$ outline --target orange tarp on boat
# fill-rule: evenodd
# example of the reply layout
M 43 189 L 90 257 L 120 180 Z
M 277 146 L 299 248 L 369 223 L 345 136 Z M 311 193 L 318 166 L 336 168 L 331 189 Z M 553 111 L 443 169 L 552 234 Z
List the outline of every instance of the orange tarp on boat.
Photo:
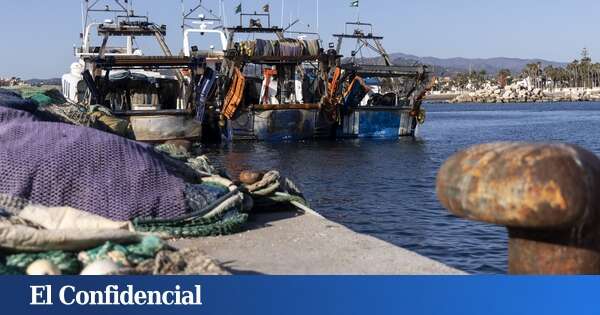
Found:
M 224 104 L 223 115 L 227 118 L 231 120 L 242 100 L 245 87 L 245 83 L 246 79 L 239 69 L 235 68 L 234 70 L 233 81 L 226 96 Z

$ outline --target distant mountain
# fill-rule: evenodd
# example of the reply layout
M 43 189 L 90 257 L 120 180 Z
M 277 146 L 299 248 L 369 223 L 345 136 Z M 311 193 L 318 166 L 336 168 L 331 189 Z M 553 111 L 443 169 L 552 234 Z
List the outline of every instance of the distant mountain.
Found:
M 417 62 L 428 65 L 433 66 L 434 70 L 437 75 L 451 75 L 462 72 L 485 70 L 489 74 L 496 74 L 502 69 L 509 69 L 514 74 L 522 73 L 521 72 L 527 64 L 541 62 L 544 67 L 550 65 L 557 67 L 565 67 L 566 63 L 557 62 L 539 59 L 530 59 L 508 58 L 501 57 L 484 59 L 480 58 L 449 58 L 421 57 L 400 53 L 395 53 L 390 55 L 393 63 L 401 65 L 410 64 Z
M 36 86 L 41 85 L 56 85 L 60 86 L 62 84 L 60 78 L 51 78 L 49 79 L 33 79 L 25 80 L 24 82 L 30 85 Z

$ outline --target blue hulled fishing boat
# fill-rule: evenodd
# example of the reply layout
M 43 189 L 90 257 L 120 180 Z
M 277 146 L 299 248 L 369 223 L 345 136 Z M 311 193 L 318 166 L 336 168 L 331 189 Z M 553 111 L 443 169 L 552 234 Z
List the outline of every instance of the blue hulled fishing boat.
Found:
M 354 138 L 380 138 L 391 139 L 406 136 L 414 136 L 418 125 L 424 122 L 425 113 L 421 106 L 422 100 L 426 93 L 429 80 L 429 73 L 427 67 L 423 65 L 393 65 L 381 42 L 384 38 L 373 34 L 373 24 L 357 22 L 346 23 L 345 33 L 333 35 L 338 40 L 337 47 L 338 52 L 342 52 L 344 40 L 355 41 L 357 49 L 351 52 L 351 57 L 343 60 L 341 64 L 343 97 L 340 108 L 341 120 L 337 133 L 339 137 Z M 376 58 L 365 58 L 362 52 L 366 49 L 376 53 Z M 350 27 L 353 32 L 347 32 Z

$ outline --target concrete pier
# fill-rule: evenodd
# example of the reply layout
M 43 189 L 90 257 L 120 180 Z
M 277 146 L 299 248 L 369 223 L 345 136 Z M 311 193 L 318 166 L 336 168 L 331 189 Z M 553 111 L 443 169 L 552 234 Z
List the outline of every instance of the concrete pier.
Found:
M 465 273 L 373 237 L 356 233 L 341 225 L 312 214 L 281 213 L 253 215 L 247 231 L 232 236 L 172 241 L 175 247 L 188 247 L 199 248 L 210 256 L 218 260 L 234 274 L 299 275 L 464 275 Z

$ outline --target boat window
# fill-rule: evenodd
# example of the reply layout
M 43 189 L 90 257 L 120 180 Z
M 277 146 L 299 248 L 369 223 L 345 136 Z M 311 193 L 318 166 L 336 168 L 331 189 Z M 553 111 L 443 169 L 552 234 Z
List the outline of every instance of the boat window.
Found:
M 199 33 L 193 32 L 195 33 L 189 33 L 189 37 L 190 47 L 192 51 L 205 52 L 222 52 L 224 49 L 221 42 L 220 35 L 217 33 Z

